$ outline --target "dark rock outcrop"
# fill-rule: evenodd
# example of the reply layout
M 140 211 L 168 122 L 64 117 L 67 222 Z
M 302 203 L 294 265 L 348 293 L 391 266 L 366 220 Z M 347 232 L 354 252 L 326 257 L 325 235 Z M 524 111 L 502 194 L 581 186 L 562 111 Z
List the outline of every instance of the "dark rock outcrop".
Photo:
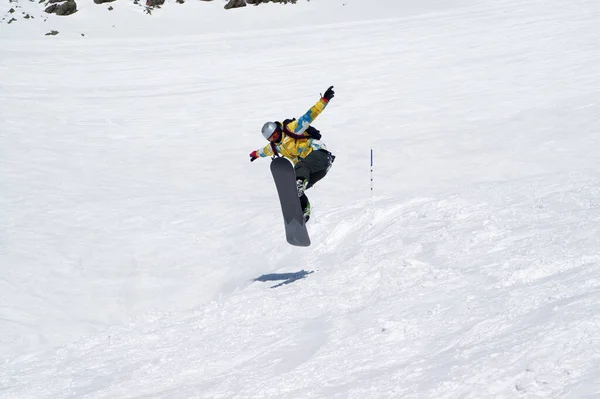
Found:
M 276 3 L 288 4 L 289 3 L 294 4 L 298 1 L 296 0 L 246 0 L 247 4 L 257 5 L 263 3 L 267 3 L 271 2 Z
M 227 9 L 235 8 L 244 7 L 247 5 L 245 0 L 230 0 L 225 6 L 224 8 Z
M 289 4 L 287 3 L 295 4 L 298 0 L 231 0 L 225 5 L 225 9 L 244 7 L 247 5 L 258 5 L 264 3 L 268 3 L 270 2 L 274 3 Z
M 68 0 L 63 2 L 59 4 L 59 2 L 64 0 L 50 0 L 49 2 L 51 5 L 45 9 L 45 13 L 55 13 L 56 15 L 60 15 L 64 16 L 74 14 L 77 10 L 77 6 L 75 0 Z
M 146 2 L 146 6 L 148 7 L 152 7 L 159 6 L 164 4 L 165 0 L 147 0 Z

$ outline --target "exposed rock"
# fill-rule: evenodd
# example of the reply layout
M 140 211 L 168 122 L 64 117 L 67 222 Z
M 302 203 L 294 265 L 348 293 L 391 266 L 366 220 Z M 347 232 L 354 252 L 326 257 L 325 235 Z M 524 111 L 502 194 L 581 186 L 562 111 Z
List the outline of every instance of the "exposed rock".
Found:
M 70 15 L 76 12 L 77 10 L 77 6 L 75 1 L 74 0 L 70 0 L 61 4 L 57 9 L 56 14 L 59 15 Z
M 230 9 L 235 8 L 244 7 L 249 4 L 254 5 L 260 5 L 258 4 L 273 2 L 271 3 L 289 4 L 296 4 L 298 0 L 229 0 L 227 4 L 223 7 L 226 9 Z M 151 11 L 150 7 L 154 8 L 154 7 L 158 8 L 165 3 L 165 0 L 146 0 L 146 13 L 151 14 L 152 9 Z M 94 2 L 98 4 L 115 1 L 116 0 L 94 0 Z M 175 0 L 176 3 L 183 4 L 185 3 L 185 0 Z M 140 0 L 133 0 L 134 4 L 138 4 Z M 202 1 L 209 2 L 214 0 L 199 0 Z M 57 1 L 62 1 L 60 0 L 54 0 Z
M 237 8 L 241 7 L 245 7 L 247 4 L 246 5 L 246 0 L 230 0 L 225 6 L 224 8 L 227 9 Z
M 55 30 L 53 30 L 45 34 L 47 36 L 53 36 L 58 34 L 59 32 Z
M 68 0 L 60 4 L 56 3 L 52 4 L 44 10 L 47 13 L 53 13 L 64 16 L 74 14 L 77 10 L 77 6 L 75 0 Z
M 292 4 L 296 4 L 297 0 L 246 0 L 247 4 L 257 5 L 263 3 L 269 3 L 269 2 L 286 4 L 290 3 Z
M 109 2 L 112 2 L 116 0 L 94 0 L 94 3 L 97 4 L 101 4 Z
M 247 4 L 254 5 L 258 5 L 263 3 L 267 3 L 271 2 L 276 3 L 286 4 L 290 3 L 293 4 L 297 3 L 297 0 L 231 0 L 225 5 L 225 9 L 237 8 L 246 6 Z

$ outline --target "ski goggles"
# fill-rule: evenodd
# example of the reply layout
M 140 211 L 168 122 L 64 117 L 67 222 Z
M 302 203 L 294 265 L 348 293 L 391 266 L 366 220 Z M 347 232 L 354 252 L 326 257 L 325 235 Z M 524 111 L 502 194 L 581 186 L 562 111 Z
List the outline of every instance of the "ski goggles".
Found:
M 281 137 L 281 133 L 283 132 L 279 128 L 275 130 L 271 136 L 269 136 L 268 141 L 273 142 L 278 141 Z

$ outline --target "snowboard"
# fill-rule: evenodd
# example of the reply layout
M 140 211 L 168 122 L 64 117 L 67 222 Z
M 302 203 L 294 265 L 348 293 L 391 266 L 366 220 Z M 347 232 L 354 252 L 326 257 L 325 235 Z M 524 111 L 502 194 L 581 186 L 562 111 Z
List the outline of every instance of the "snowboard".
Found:
M 277 190 L 283 215 L 286 237 L 287 242 L 292 245 L 307 247 L 311 244 L 304 220 L 300 201 L 297 192 L 295 171 L 291 162 L 282 157 L 277 157 L 272 160 L 270 167 Z

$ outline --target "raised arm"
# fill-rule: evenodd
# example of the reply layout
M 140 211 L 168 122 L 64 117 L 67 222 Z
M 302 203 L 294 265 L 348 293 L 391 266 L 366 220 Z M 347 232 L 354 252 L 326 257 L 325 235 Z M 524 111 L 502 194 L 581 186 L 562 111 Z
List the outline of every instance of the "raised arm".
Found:
M 297 120 L 290 122 L 287 126 L 288 129 L 294 133 L 299 135 L 303 134 L 310 125 L 321 113 L 326 107 L 328 103 L 334 96 L 333 85 L 327 89 L 327 90 L 321 99 L 313 106 L 303 115 Z

